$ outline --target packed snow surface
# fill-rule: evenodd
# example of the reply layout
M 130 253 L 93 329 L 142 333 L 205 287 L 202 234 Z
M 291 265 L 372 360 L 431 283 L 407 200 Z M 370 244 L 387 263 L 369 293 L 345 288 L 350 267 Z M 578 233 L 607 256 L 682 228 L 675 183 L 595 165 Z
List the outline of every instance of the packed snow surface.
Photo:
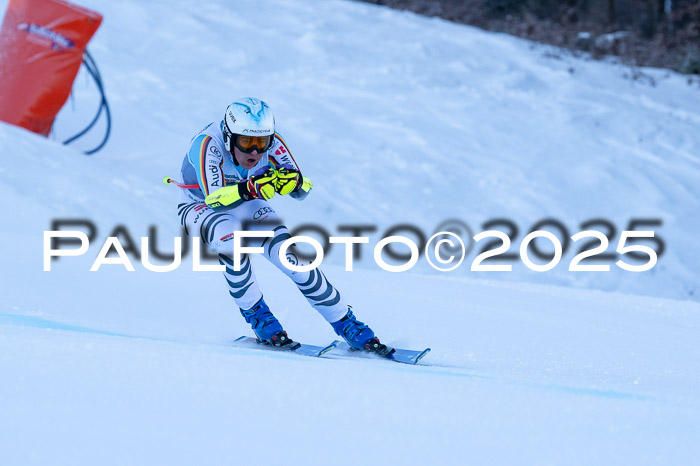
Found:
M 700 93 L 682 75 L 646 68 L 642 79 L 629 80 L 630 69 L 611 62 L 595 62 L 503 35 L 355 2 L 283 0 L 224 2 L 80 0 L 106 18 L 89 47 L 103 75 L 114 119 L 112 137 L 103 151 L 90 158 L 79 153 L 96 145 L 98 133 L 67 148 L 59 144 L 90 120 L 97 104 L 97 91 L 81 71 L 49 141 L 0 122 L 0 192 L 5 212 L 1 232 L 0 331 L 0 465 L 220 464 L 507 464 L 687 464 L 700 454 L 700 307 L 698 303 L 700 203 Z M 209 121 L 219 121 L 228 102 L 245 95 L 262 97 L 274 109 L 278 126 L 315 189 L 305 202 L 274 198 L 271 203 L 291 228 L 312 222 L 339 236 L 341 225 L 377 225 L 353 272 L 344 271 L 342 250 L 336 247 L 324 261 L 323 271 L 387 345 L 433 350 L 417 367 L 332 353 L 320 359 L 231 346 L 237 335 L 252 334 L 230 298 L 220 273 L 193 272 L 191 254 L 174 273 L 150 273 L 133 257 L 134 273 L 112 264 L 88 272 L 107 236 L 122 225 L 136 244 L 155 226 L 159 251 L 172 251 L 172 238 L 181 234 L 176 216 L 177 189 L 161 184 L 164 175 L 176 177 L 190 138 Z M 655 268 L 642 274 L 623 271 L 610 260 L 611 272 L 568 272 L 568 265 L 581 246 L 570 244 L 559 265 L 549 272 L 532 272 L 514 258 L 512 272 L 471 272 L 470 265 L 483 245 L 472 246 L 464 264 L 452 272 L 435 272 L 423 258 L 410 272 L 389 273 L 373 265 L 371 248 L 387 229 L 408 222 L 429 237 L 443 221 L 460 220 L 476 234 L 500 217 L 519 227 L 510 251 L 518 253 L 521 239 L 540 219 L 557 219 L 573 236 L 591 219 L 606 219 L 618 230 L 610 238 L 610 253 L 632 219 L 661 220 L 653 229 L 666 246 Z M 324 346 L 336 335 L 284 276 L 260 258 L 252 259 L 266 300 L 293 339 Z M 51 272 L 43 271 L 43 232 L 57 219 L 88 219 L 98 230 L 87 255 L 53 260 Z

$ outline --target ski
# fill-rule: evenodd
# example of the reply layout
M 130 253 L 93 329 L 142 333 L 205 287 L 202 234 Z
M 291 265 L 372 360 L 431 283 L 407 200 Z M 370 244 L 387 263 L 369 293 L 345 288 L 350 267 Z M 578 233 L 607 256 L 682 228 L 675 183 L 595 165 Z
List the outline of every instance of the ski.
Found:
M 257 338 L 246 336 L 241 336 L 233 342 L 238 346 L 261 349 L 290 352 L 306 356 L 319 357 L 335 348 L 335 341 L 326 347 L 304 344 L 294 342 L 287 346 L 281 347 L 277 347 L 270 345 L 261 343 Z
M 393 348 L 393 352 L 387 356 L 381 356 L 370 352 L 353 350 L 346 342 L 337 340 L 333 341 L 330 345 L 324 347 L 320 346 L 304 344 L 296 342 L 284 347 L 277 347 L 261 343 L 257 338 L 246 336 L 241 336 L 233 342 L 236 346 L 275 351 L 289 352 L 301 355 L 313 357 L 320 357 L 335 349 L 345 352 L 345 356 L 349 356 L 370 358 L 372 357 L 390 360 L 406 364 L 415 365 L 431 350 L 430 348 L 420 351 L 396 348 Z
M 422 351 L 410 350 L 407 349 L 393 348 L 395 350 L 387 356 L 382 356 L 374 354 L 370 352 L 353 350 L 346 342 L 337 340 L 330 345 L 336 349 L 346 351 L 347 355 L 365 357 L 372 356 L 407 364 L 415 365 L 432 349 L 428 348 Z

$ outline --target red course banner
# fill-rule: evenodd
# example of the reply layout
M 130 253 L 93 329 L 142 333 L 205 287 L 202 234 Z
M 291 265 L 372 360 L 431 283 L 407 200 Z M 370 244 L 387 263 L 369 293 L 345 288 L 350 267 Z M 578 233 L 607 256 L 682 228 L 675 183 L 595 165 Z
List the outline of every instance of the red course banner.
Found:
M 61 0 L 10 0 L 0 32 L 0 120 L 25 128 L 48 137 L 55 117 L 70 95 L 72 84 L 80 68 L 85 47 L 102 22 L 102 16 L 98 13 Z

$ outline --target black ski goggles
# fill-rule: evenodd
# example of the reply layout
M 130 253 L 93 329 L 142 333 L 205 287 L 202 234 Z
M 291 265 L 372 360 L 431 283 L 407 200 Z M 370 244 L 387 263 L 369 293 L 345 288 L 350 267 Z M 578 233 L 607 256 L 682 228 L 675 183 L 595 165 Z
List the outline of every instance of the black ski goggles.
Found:
M 242 153 L 249 153 L 256 149 L 260 153 L 265 152 L 269 149 L 273 141 L 274 135 L 266 136 L 258 136 L 236 135 L 234 138 L 234 144 Z

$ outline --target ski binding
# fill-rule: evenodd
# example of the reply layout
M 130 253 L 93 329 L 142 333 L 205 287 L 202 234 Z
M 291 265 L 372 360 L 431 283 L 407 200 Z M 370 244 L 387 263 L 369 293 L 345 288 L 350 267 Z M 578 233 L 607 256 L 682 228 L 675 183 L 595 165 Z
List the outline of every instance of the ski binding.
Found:
M 370 355 L 374 354 L 378 357 L 407 364 L 415 365 L 432 349 L 428 348 L 427 349 L 420 351 L 387 347 L 393 351 L 387 351 L 385 356 L 371 352 L 356 350 L 349 346 L 346 342 L 337 340 L 329 346 L 346 351 L 351 355 Z
M 287 351 L 302 355 L 314 357 L 319 357 L 335 348 L 335 342 L 325 347 L 313 345 L 304 344 L 297 342 L 293 342 L 285 346 L 275 346 L 262 342 L 256 338 L 247 336 L 241 336 L 233 342 L 238 346 L 252 347 L 260 349 L 267 349 L 277 351 Z

